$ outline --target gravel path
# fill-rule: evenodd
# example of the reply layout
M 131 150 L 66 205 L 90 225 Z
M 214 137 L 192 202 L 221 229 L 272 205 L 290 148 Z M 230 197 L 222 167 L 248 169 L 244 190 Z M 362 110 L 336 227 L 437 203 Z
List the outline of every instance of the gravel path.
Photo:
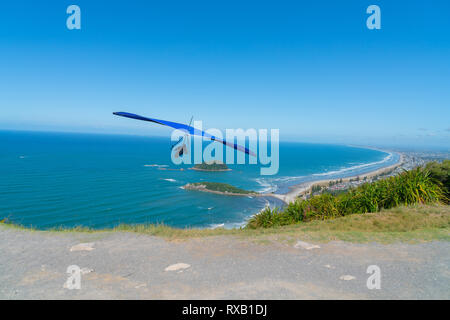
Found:
M 317 243 L 313 244 L 300 242 L 296 245 L 274 242 L 264 244 L 231 236 L 194 239 L 179 241 L 169 241 L 156 237 L 123 232 L 93 233 L 57 233 L 33 232 L 0 226 L 0 299 L 268 299 L 450 299 L 450 242 L 436 242 L 416 244 L 355 244 L 343 242 Z M 378 265 L 381 270 L 381 289 L 369 290 L 365 284 L 369 276 L 366 272 L 368 265 Z M 69 276 L 66 272 L 69 265 L 78 265 L 81 270 L 81 289 L 69 290 L 65 284 Z

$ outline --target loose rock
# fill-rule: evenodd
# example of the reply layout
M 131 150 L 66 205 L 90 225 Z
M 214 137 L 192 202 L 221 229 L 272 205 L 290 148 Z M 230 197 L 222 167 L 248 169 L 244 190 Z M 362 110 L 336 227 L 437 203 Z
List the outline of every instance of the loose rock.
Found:
M 303 241 L 299 241 L 293 246 L 296 248 L 302 248 L 308 250 L 319 248 L 320 248 L 320 246 L 312 244 Z
M 165 271 L 174 271 L 186 269 L 190 267 L 190 265 L 185 263 L 178 263 L 169 266 L 165 268 Z
M 73 251 L 91 251 L 95 249 L 93 246 L 95 246 L 94 245 L 93 241 L 92 243 L 81 243 L 71 247 L 70 249 L 71 253 Z

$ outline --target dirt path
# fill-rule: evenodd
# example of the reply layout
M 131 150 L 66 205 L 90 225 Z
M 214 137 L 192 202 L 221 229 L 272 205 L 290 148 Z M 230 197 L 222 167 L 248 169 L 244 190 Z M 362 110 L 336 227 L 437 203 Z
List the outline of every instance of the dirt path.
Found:
M 131 233 L 57 233 L 33 232 L 0 226 L 0 299 L 11 299 L 182 299 L 347 299 L 351 298 L 366 299 L 450 299 L 450 244 L 446 242 L 384 245 L 378 244 L 355 244 L 340 242 L 318 244 L 319 248 L 306 249 L 308 244 L 295 245 L 269 241 L 263 244 L 232 236 L 203 238 L 179 241 L 167 241 L 161 238 Z M 81 289 L 68 290 L 64 285 L 68 277 L 66 270 L 71 264 L 81 267 Z M 381 290 L 369 290 L 365 284 L 369 276 L 366 272 L 368 265 L 378 265 L 381 270 Z

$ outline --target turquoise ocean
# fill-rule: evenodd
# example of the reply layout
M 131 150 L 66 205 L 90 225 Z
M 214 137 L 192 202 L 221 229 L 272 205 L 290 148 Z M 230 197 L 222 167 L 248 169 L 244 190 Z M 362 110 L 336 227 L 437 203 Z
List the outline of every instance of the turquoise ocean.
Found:
M 191 182 L 211 181 L 228 183 L 238 187 L 254 191 L 283 193 L 289 191 L 289 186 L 313 180 L 345 177 L 363 173 L 397 162 L 399 156 L 394 153 L 350 146 L 284 142 L 280 142 L 280 168 L 278 174 L 273 176 L 260 176 L 260 165 L 230 165 L 231 172 L 203 172 L 191 170 L 169 170 L 181 168 L 171 163 L 170 152 L 171 138 L 116 135 L 0 131 L 0 218 L 23 225 L 43 229 L 58 227 L 88 226 L 94 228 L 112 227 L 121 224 L 163 223 L 175 227 L 193 227 L 212 228 L 220 226 L 228 228 L 242 226 L 249 217 L 258 212 L 267 205 L 282 206 L 280 201 L 270 197 L 235 197 L 183 190 L 182 186 Z

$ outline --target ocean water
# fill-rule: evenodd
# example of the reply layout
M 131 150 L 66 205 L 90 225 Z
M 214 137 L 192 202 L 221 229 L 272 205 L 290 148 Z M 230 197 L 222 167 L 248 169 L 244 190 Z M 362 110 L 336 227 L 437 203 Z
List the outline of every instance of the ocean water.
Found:
M 240 227 L 252 215 L 258 212 L 267 205 L 282 206 L 281 202 L 273 198 L 234 197 L 184 190 L 182 186 L 191 182 L 211 181 L 228 183 L 238 187 L 261 192 L 287 192 L 290 186 L 306 181 L 351 176 L 389 165 L 398 161 L 398 155 L 375 150 L 347 146 L 280 142 L 280 170 L 276 176 L 260 176 L 259 165 L 230 165 L 231 172 L 203 172 L 191 170 L 159 170 L 180 168 L 170 163 L 170 138 L 108 135 L 0 131 L 0 218 L 24 225 L 43 229 L 61 226 L 88 226 L 94 228 L 112 227 L 122 223 L 162 223 L 176 227 Z

